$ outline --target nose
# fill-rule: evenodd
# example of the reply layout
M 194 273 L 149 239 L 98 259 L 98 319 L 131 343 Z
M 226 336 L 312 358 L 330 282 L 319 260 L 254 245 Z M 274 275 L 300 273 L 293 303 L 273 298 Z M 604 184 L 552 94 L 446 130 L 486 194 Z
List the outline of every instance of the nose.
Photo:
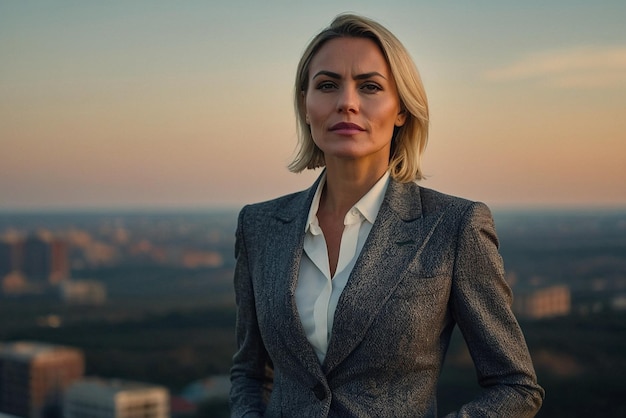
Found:
M 359 109 L 359 100 L 358 93 L 354 89 L 350 88 L 344 88 L 339 91 L 337 102 L 337 111 L 340 113 L 358 113 Z

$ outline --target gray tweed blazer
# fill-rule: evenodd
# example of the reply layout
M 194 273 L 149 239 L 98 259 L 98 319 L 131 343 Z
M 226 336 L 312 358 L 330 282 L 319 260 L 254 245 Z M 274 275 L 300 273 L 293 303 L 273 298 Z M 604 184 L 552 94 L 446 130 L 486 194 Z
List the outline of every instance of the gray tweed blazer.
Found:
M 447 416 L 456 417 L 533 417 L 541 405 L 544 393 L 537 380 L 522 333 L 510 309 L 512 294 L 504 279 L 504 271 L 491 214 L 485 205 L 442 194 L 413 183 L 404 184 L 391 180 L 376 220 L 337 306 L 332 334 L 324 363 L 320 364 L 304 333 L 294 299 L 307 215 L 318 182 L 308 190 L 246 207 L 240 212 L 236 237 L 236 266 L 234 278 L 237 306 L 237 348 L 231 371 L 232 388 L 230 397 L 232 417 L 437 417 L 436 389 L 438 378 L 454 325 L 459 327 L 471 352 L 482 394 Z

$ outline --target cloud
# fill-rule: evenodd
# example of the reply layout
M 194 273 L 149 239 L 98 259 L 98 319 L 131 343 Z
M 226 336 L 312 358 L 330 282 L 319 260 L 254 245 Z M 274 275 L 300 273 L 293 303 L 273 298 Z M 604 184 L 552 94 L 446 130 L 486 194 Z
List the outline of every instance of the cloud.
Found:
M 533 80 L 549 86 L 561 88 L 571 88 L 626 87 L 626 46 L 604 47 L 596 47 L 584 46 L 564 50 L 546 51 L 530 54 L 508 65 L 484 72 L 485 79 L 496 82 L 505 82 L 529 80 Z

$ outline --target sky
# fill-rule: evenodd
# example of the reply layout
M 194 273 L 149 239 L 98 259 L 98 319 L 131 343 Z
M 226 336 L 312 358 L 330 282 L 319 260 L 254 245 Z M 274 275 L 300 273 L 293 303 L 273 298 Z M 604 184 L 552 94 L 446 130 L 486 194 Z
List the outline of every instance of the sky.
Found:
M 431 109 L 430 137 L 422 165 L 428 177 L 420 185 L 503 208 L 626 208 L 626 3 L 622 1 L 421 1 L 417 0 L 331 1 L 102 1 L 90 0 L 22 1 L 0 0 L 0 210 L 83 209 L 134 209 L 238 207 L 308 188 L 320 171 L 295 174 L 286 170 L 297 144 L 292 98 L 295 67 L 307 43 L 339 13 L 354 12 L 378 20 L 395 34 L 408 49 L 422 76 Z

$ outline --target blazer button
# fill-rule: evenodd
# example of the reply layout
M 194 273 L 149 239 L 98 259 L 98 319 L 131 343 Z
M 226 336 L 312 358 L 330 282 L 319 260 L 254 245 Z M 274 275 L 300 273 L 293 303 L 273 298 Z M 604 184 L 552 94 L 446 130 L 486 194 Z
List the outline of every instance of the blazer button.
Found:
M 321 401 L 325 399 L 326 397 L 326 392 L 323 385 L 320 383 L 319 383 L 312 389 L 317 399 Z

